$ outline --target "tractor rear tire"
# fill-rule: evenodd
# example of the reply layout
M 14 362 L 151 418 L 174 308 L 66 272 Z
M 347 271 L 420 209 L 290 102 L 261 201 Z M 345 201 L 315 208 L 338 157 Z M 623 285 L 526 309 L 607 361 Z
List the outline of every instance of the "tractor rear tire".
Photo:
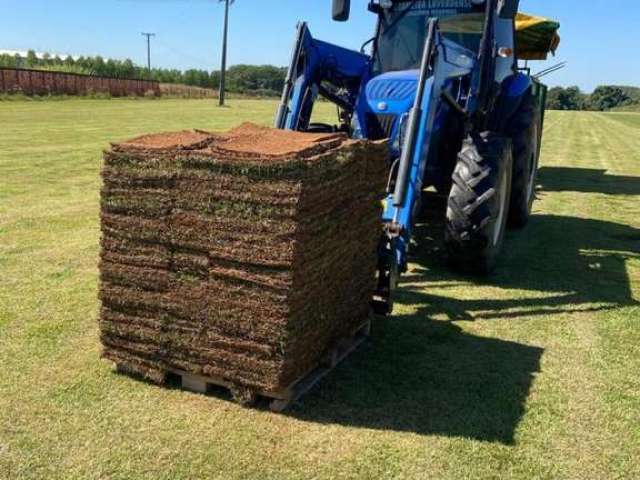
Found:
M 508 224 L 512 228 L 523 228 L 529 221 L 535 196 L 536 181 L 538 168 L 539 146 L 540 137 L 539 133 L 540 113 L 533 94 L 529 93 L 523 100 L 519 109 L 510 120 L 506 129 L 507 135 L 512 139 L 513 153 L 513 175 Z
M 463 143 L 453 175 L 453 185 L 449 195 L 446 219 L 445 241 L 449 261 L 454 268 L 466 272 L 478 274 L 488 274 L 493 270 L 497 257 L 501 250 L 507 223 L 512 175 L 512 145 L 510 139 L 506 136 L 490 132 L 485 132 L 468 137 Z

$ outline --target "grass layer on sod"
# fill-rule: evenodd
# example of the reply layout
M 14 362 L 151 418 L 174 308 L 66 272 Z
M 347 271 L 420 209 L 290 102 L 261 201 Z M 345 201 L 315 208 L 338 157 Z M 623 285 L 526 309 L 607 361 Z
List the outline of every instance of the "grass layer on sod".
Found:
M 63 102 L 11 102 L 0 106 L 0 410 L 0 479 L 169 478 L 518 478 L 635 478 L 640 471 L 639 393 L 640 297 L 640 115 L 551 112 L 547 118 L 536 209 L 529 228 L 508 234 L 505 253 L 494 276 L 484 281 L 450 273 L 432 252 L 427 238 L 436 230 L 421 226 L 411 271 L 402 283 L 397 315 L 374 322 L 372 339 L 286 416 L 239 408 L 221 395 L 205 396 L 158 388 L 114 374 L 108 362 L 100 360 L 97 303 L 101 152 L 110 142 L 154 131 L 173 131 L 191 128 L 220 131 L 249 120 L 271 125 L 277 102 L 234 101 L 224 110 L 205 100 L 148 102 L 71 100 Z M 127 248 L 116 254 L 163 261 L 162 250 Z M 335 111 L 328 105 L 319 104 L 321 111 L 328 121 Z
M 163 384 L 166 372 L 179 371 L 221 378 L 230 383 L 234 392 L 264 392 L 278 394 L 319 364 L 322 356 L 367 319 L 369 300 L 375 286 L 376 252 L 380 234 L 380 206 L 385 182 L 387 144 L 349 140 L 343 135 L 304 134 L 275 130 L 246 123 L 222 135 L 190 131 L 150 135 L 115 145 L 105 155 L 102 195 L 101 312 L 100 327 L 105 356 L 125 370 Z M 141 249 L 162 252 L 151 257 L 146 265 L 138 253 Z M 145 188 L 153 177 L 155 189 Z M 125 244 L 134 244 L 130 253 Z

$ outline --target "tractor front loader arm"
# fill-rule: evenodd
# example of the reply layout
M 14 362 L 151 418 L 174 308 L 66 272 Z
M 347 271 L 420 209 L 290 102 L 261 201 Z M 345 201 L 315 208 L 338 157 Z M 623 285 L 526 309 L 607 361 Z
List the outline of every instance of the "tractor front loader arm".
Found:
M 408 125 L 405 139 L 403 143 L 398 172 L 393 199 L 393 207 L 401 207 L 404 205 L 408 188 L 410 171 L 414 153 L 416 149 L 416 145 L 423 118 L 424 109 L 423 104 L 425 96 L 425 89 L 430 73 L 432 66 L 432 61 L 435 50 L 438 19 L 430 19 L 428 26 L 428 32 L 424 47 L 420 72 L 414 104 L 409 114 Z
M 302 55 L 308 29 L 306 22 L 302 22 L 297 25 L 296 38 L 290 63 L 288 68 L 280 104 L 277 111 L 275 123 L 275 128 L 285 129 L 287 118 L 290 114 L 289 105 L 290 100 L 293 90 L 295 81 L 298 76 L 298 70 Z
M 288 69 L 280 105 L 277 112 L 275 124 L 275 128 L 304 131 L 309 127 L 313 107 L 318 94 L 323 95 L 351 114 L 355 109 L 355 105 L 360 88 L 370 69 L 370 56 L 321 41 L 313 38 L 306 23 L 298 24 L 291 62 Z M 326 83 L 344 92 L 339 98 L 326 89 Z
M 404 132 L 394 189 L 386 199 L 384 212 L 385 230 L 381 243 L 379 258 L 378 288 L 374 298 L 374 307 L 378 312 L 387 313 L 393 308 L 393 289 L 396 283 L 396 276 L 406 271 L 408 262 L 407 256 L 410 240 L 420 206 L 424 177 L 428 162 L 436 155 L 434 133 L 439 130 L 448 110 L 453 109 L 456 114 L 466 115 L 466 112 L 449 90 L 453 79 L 464 77 L 475 69 L 476 63 L 471 52 L 444 38 L 440 32 L 437 18 L 432 18 L 426 27 L 427 32 L 414 102 L 407 121 L 407 128 Z

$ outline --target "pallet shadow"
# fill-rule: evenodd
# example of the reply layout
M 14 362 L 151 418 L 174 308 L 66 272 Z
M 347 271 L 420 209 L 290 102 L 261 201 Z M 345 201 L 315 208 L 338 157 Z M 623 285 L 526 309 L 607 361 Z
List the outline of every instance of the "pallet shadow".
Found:
M 419 309 L 415 314 L 379 319 L 374 324 L 372 340 L 344 364 L 317 389 L 287 413 L 301 420 L 365 428 L 410 432 L 425 435 L 454 436 L 513 445 L 516 428 L 521 420 L 534 376 L 539 370 L 543 349 L 497 339 L 477 337 L 463 332 L 461 328 L 449 322 L 432 321 Z

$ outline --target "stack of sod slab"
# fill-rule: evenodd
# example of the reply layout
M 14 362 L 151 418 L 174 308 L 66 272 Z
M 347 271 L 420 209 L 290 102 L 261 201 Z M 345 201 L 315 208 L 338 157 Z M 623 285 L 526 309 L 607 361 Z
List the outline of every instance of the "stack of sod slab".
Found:
M 121 369 L 162 384 L 170 371 L 223 379 L 230 384 L 262 392 L 278 392 L 313 369 L 340 338 L 347 336 L 366 320 L 375 279 L 378 241 L 381 233 L 380 200 L 386 183 L 386 144 L 349 140 L 338 134 L 303 134 L 244 124 L 226 134 L 185 132 L 145 136 L 115 145 L 105 154 L 101 208 L 101 337 L 104 357 L 115 362 Z

